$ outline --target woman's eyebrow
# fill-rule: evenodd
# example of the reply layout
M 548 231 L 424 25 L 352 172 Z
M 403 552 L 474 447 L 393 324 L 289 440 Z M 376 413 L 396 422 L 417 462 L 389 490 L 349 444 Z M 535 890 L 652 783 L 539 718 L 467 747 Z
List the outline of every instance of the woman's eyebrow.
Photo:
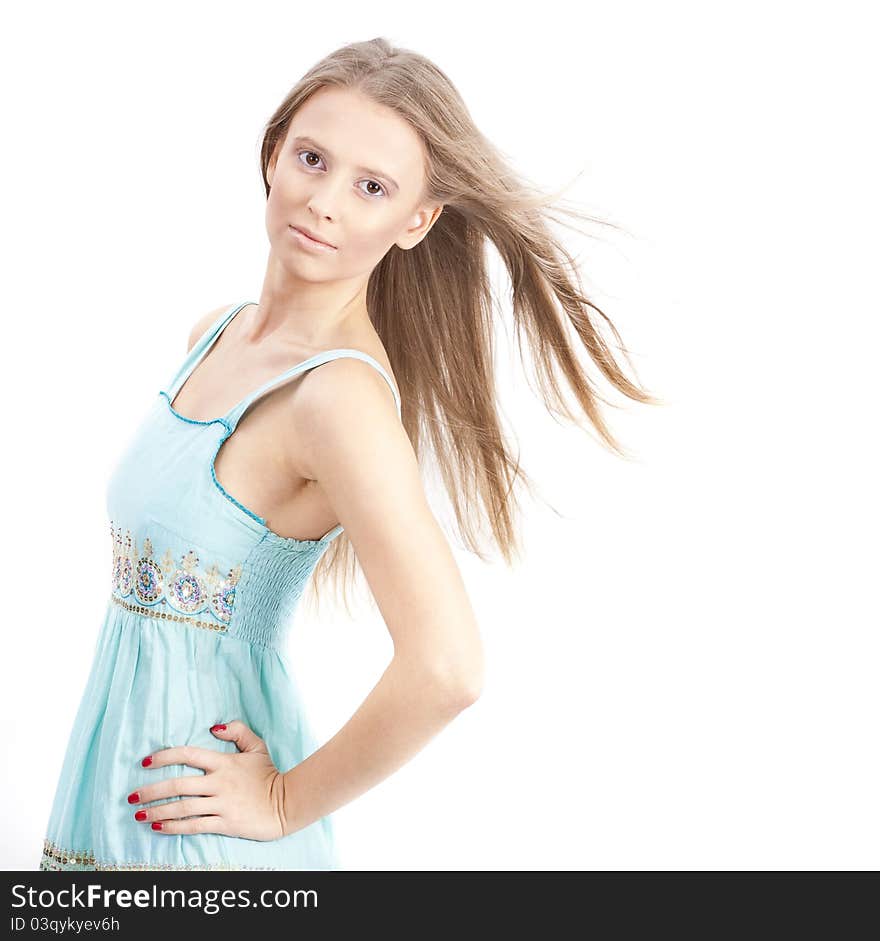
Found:
M 304 144 L 312 147 L 325 153 L 333 159 L 333 155 L 322 145 L 312 138 L 298 134 L 293 141 L 296 144 Z M 384 178 L 391 184 L 395 191 L 399 191 L 399 186 L 395 180 L 389 175 L 379 170 L 373 169 L 367 167 L 359 166 L 356 170 L 375 176 Z

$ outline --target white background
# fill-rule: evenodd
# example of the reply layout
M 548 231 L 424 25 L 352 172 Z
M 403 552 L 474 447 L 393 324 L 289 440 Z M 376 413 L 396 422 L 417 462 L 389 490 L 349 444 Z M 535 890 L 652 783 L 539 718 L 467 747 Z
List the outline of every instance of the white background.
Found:
M 620 331 L 642 381 L 669 404 L 653 409 L 613 397 L 612 429 L 639 458 L 630 464 L 605 452 L 590 432 L 554 422 L 515 369 L 502 377 L 499 394 L 545 502 L 524 503 L 525 560 L 514 569 L 456 550 L 483 632 L 489 671 L 484 694 L 399 772 L 334 815 L 344 863 L 348 869 L 845 869 L 878 867 L 876 385 L 878 212 L 875 43 L 866 4 L 736 3 L 478 5 L 214 3 L 20 5 L 4 13 L 3 213 L 5 589 L 0 805 L 3 868 L 36 869 L 63 754 L 109 592 L 110 542 L 103 492 L 129 426 L 183 359 L 191 324 L 210 308 L 258 297 L 267 254 L 258 153 L 261 126 L 306 68 L 341 44 L 381 35 L 431 57 L 455 82 L 478 125 L 532 181 L 552 190 L 582 173 L 567 196 L 627 230 L 578 241 L 586 287 Z M 381 620 L 299 617 L 289 650 L 322 741 L 338 730 L 378 679 L 392 650 Z

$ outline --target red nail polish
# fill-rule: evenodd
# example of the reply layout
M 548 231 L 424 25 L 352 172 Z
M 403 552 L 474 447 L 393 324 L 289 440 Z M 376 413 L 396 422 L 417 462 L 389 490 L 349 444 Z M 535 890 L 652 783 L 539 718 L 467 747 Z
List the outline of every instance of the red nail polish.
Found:
M 131 794 L 127 798 L 129 803 L 133 804 L 139 802 L 139 795 L 137 791 L 136 791 Z
M 162 823 L 157 821 L 158 822 L 153 822 L 151 826 L 153 830 L 161 830 L 162 828 Z
M 141 810 L 135 813 L 135 819 L 139 821 L 143 821 L 147 819 L 147 815 L 146 811 Z
M 227 728 L 226 724 L 218 724 L 211 727 L 211 732 L 219 731 L 223 731 Z
M 152 758 L 153 757 L 150 756 L 146 757 L 142 760 L 142 766 L 147 767 L 151 765 L 152 763 Z

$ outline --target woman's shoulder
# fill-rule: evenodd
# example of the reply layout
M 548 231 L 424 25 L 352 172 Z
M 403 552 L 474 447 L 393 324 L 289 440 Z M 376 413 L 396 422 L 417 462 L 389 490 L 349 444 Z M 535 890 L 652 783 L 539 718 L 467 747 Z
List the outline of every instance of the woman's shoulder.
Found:
M 232 305 L 227 304 L 213 309 L 202 315 L 197 320 L 192 327 L 189 335 L 187 352 L 192 349 L 195 344 L 212 324 L 220 317 L 221 313 L 228 309 Z

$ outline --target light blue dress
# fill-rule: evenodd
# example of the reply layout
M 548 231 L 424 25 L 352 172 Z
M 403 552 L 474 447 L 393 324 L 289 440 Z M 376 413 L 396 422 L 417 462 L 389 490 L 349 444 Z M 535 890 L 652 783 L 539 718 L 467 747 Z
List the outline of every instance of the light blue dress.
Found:
M 358 350 L 342 348 L 317 354 L 266 382 L 221 417 L 204 422 L 185 418 L 172 407 L 177 392 L 237 312 L 253 301 L 230 307 L 202 336 L 136 428 L 107 486 L 107 505 L 113 547 L 111 593 L 95 647 L 94 659 L 72 727 L 46 833 L 40 870 L 341 869 L 330 815 L 276 841 L 260 841 L 217 834 L 162 834 L 134 818 L 135 811 L 149 805 L 130 805 L 126 795 L 151 782 L 205 772 L 187 765 L 143 769 L 141 759 L 162 748 L 186 744 L 235 753 L 238 747 L 211 734 L 210 726 L 238 717 L 264 739 L 277 768 L 286 772 L 317 748 L 283 647 L 292 616 L 314 566 L 343 527 L 338 525 L 314 541 L 285 538 L 271 531 L 264 520 L 225 491 L 214 474 L 214 458 L 249 406 L 280 383 L 338 357 L 356 357 L 375 367 L 388 382 L 400 416 L 400 398 L 390 376 L 374 358 Z

